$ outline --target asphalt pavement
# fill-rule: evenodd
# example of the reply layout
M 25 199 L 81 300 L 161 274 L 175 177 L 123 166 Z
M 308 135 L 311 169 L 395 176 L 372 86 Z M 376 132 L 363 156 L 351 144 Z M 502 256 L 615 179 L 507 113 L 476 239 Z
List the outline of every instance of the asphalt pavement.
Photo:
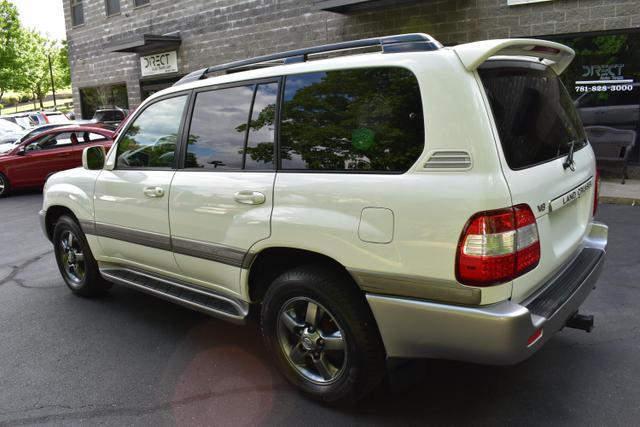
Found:
M 0 425 L 208 425 L 231 426 L 254 425 L 472 425 L 639 425 L 640 410 L 640 207 L 601 205 L 597 218 L 610 226 L 608 259 L 598 286 L 581 310 L 596 316 L 596 329 L 591 333 L 568 329 L 559 332 L 537 355 L 514 367 L 493 367 L 442 361 L 420 361 L 397 367 L 392 380 L 354 408 L 331 408 L 303 398 L 289 386 L 274 368 L 263 347 L 257 325 L 236 326 L 116 285 L 107 296 L 95 300 L 76 297 L 67 290 L 56 268 L 51 245 L 40 232 L 37 216 L 42 197 L 38 192 L 16 194 L 0 201 Z

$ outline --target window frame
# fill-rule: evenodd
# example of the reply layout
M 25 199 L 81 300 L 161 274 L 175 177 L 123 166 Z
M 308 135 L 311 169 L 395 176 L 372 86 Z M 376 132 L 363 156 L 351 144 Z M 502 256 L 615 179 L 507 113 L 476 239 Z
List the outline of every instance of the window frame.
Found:
M 111 0 L 104 0 L 105 8 L 105 14 L 107 18 L 110 17 L 120 15 L 122 12 L 122 6 L 120 0 L 114 0 L 117 1 L 118 8 L 118 11 L 116 12 L 109 13 L 109 1 Z
M 116 141 L 114 141 L 114 151 L 113 170 L 117 170 L 130 171 L 134 170 L 143 171 L 163 171 L 180 169 L 176 166 L 181 163 L 178 157 L 181 152 L 181 147 L 183 146 L 184 128 L 192 98 L 194 99 L 193 90 L 189 89 L 184 91 L 176 92 L 161 96 L 148 103 L 142 108 L 137 110 L 119 133 Z M 161 101 L 182 96 L 187 96 L 177 132 L 178 138 L 174 152 L 174 161 L 172 167 L 138 167 L 118 168 L 118 146 L 138 117 L 150 107 Z
M 275 172 L 279 163 L 279 141 L 280 119 L 281 98 L 283 91 L 284 76 L 277 75 L 273 77 L 245 80 L 202 87 L 194 89 L 191 96 L 187 110 L 188 111 L 181 135 L 178 154 L 178 160 L 177 169 L 181 171 L 192 172 L 199 172 L 222 173 L 226 172 L 239 173 L 256 173 Z M 263 169 L 220 169 L 186 168 L 185 166 L 187 150 L 187 143 L 191 125 L 196 98 L 199 93 L 208 92 L 251 85 L 267 84 L 269 83 L 277 83 L 278 85 L 276 100 L 276 111 L 274 125 L 274 139 L 273 144 L 274 154 L 272 167 Z M 251 119 L 256 93 L 254 88 L 253 94 L 247 119 L 247 124 Z M 249 129 L 246 130 L 244 138 L 244 147 L 246 147 L 249 133 Z
M 83 0 L 69 0 L 70 10 L 70 15 L 72 27 L 73 28 L 79 27 L 84 25 L 85 23 L 84 8 L 84 4 Z M 78 7 L 79 5 L 83 13 L 81 13 L 82 21 L 80 22 L 76 22 L 74 18 L 75 14 L 74 13 L 74 8 Z

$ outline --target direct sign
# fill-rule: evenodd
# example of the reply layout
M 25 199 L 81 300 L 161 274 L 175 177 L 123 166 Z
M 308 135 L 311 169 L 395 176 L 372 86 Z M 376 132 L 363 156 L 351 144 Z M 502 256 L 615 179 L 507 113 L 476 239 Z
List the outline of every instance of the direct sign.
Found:
M 150 55 L 140 57 L 141 69 L 141 76 L 148 76 L 178 72 L 177 57 L 176 51 L 172 51 L 168 52 Z

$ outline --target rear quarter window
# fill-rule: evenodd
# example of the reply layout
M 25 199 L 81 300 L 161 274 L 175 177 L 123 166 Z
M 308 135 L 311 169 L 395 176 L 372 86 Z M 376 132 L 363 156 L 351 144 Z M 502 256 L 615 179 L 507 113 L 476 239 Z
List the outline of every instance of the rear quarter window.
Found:
M 377 68 L 332 71 L 286 76 L 283 104 L 280 153 L 282 169 L 287 170 L 384 172 L 406 172 L 415 162 L 424 149 L 424 133 L 423 112 L 420 91 L 416 77 L 406 68 Z

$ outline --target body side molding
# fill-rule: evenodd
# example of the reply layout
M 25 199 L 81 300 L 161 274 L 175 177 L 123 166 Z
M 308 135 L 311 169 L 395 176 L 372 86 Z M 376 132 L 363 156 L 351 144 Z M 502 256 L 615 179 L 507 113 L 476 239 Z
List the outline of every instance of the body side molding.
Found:
M 83 231 L 87 234 L 119 240 L 126 242 L 168 251 L 180 254 L 213 261 L 241 268 L 248 268 L 254 258 L 253 254 L 243 249 L 177 237 L 172 237 L 168 235 L 97 222 L 81 220 L 80 224 Z

